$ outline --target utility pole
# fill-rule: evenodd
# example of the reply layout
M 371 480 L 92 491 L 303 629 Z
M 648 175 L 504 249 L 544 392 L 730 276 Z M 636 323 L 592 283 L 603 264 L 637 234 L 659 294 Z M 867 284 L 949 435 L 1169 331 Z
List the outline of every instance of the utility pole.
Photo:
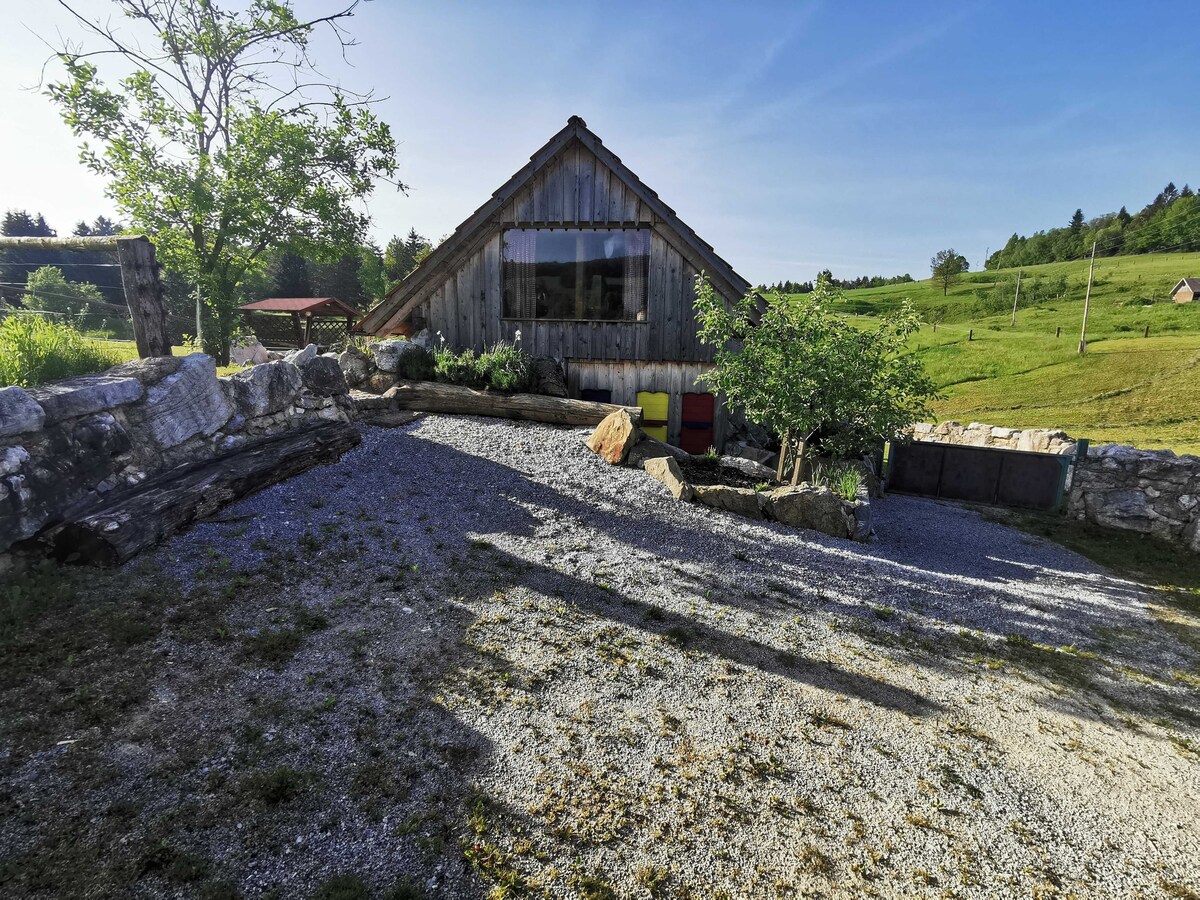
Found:
M 1086 294 L 1081 335 L 1078 351 L 1081 354 L 1085 354 L 1087 349 L 1086 342 L 1086 337 L 1087 321 L 1090 305 L 1090 295 L 1093 281 L 1094 265 L 1096 246 L 1096 242 L 1094 241 L 1091 253 L 1091 260 L 1089 268 L 1089 276 Z
M 1014 302 L 1012 311 L 1011 326 L 1015 327 L 1016 323 L 1018 303 L 1021 280 L 1023 272 L 1023 269 L 1019 269 L 1014 298 Z
M 195 339 L 196 344 L 202 346 L 202 318 L 201 311 L 202 307 L 200 286 L 197 284 L 195 292 L 195 326 L 196 330 Z

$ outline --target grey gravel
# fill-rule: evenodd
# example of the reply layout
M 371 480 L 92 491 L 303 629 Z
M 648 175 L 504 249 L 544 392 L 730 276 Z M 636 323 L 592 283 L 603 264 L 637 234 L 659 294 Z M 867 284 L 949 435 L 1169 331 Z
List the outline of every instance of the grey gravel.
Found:
M 160 548 L 150 562 L 176 576 L 190 597 L 266 570 L 281 580 L 222 610 L 220 626 L 245 643 L 293 620 L 297 608 L 326 619 L 281 667 L 262 666 L 217 641 L 164 632 L 152 649 L 171 663 L 151 683 L 152 704 L 101 740 L 98 750 L 121 774 L 85 802 L 136 795 L 151 817 L 191 800 L 207 811 L 182 840 L 252 896 L 272 887 L 300 896 L 334 873 L 355 872 L 381 891 L 404 876 L 434 896 L 476 897 L 504 883 L 549 896 L 714 897 L 837 896 L 1151 896 L 1200 881 L 1200 840 L 1192 797 L 1200 796 L 1195 685 L 1196 653 L 1162 627 L 1142 590 L 1063 549 L 950 504 L 893 496 L 874 502 L 878 540 L 865 546 L 679 502 L 642 471 L 609 466 L 584 447 L 587 430 L 459 417 L 428 417 L 398 430 L 364 429 L 363 444 L 340 460 L 250 497 Z M 249 773 L 283 765 L 312 775 L 299 797 L 265 811 L 228 798 Z M 26 763 L 13 791 L 51 800 L 54 748 Z M 173 888 L 152 876 L 138 882 L 143 895 L 170 895 Z

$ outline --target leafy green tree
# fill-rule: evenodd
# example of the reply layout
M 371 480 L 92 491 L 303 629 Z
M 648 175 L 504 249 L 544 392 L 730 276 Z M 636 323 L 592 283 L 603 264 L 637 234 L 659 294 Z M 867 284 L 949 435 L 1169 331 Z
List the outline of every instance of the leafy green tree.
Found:
M 732 305 L 715 293 L 708 278 L 702 274 L 697 278 L 695 307 L 701 340 L 717 348 L 713 367 L 700 378 L 753 422 L 803 442 L 816 438 L 823 451 L 841 459 L 856 456 L 899 434 L 905 427 L 929 415 L 928 401 L 937 397 L 936 386 L 926 374 L 918 358 L 906 349 L 906 339 L 919 328 L 917 315 L 909 302 L 868 330 L 856 328 L 834 309 L 842 294 L 823 271 L 812 292 L 787 300 L 776 294 L 759 316 L 760 300 L 752 291 Z
M 313 297 L 314 293 L 311 284 L 308 260 L 302 255 L 290 250 L 285 250 L 274 256 L 269 265 L 270 290 L 273 297 Z
M 345 48 L 352 43 L 344 28 L 356 4 L 312 20 L 296 17 L 290 0 L 253 0 L 230 9 L 210 0 L 111 0 L 124 20 L 119 30 L 105 18 L 92 20 L 65 0 L 63 4 L 97 46 L 64 48 L 58 55 L 66 70 L 65 80 L 49 85 L 49 95 L 82 143 L 84 163 L 107 179 L 109 192 L 133 227 L 154 237 L 162 263 L 199 285 L 215 326 L 205 331 L 205 348 L 224 363 L 238 319 L 239 285 L 263 265 L 270 248 L 284 246 L 316 259 L 356 252 L 370 222 L 361 205 L 380 178 L 389 179 L 395 171 L 395 143 L 387 126 L 372 113 L 372 95 L 350 93 L 323 77 L 310 60 L 311 40 L 322 26 Z M 93 59 L 115 57 L 128 72 L 112 89 L 102 82 Z
M 364 303 L 364 308 L 372 308 L 382 300 L 387 290 L 388 284 L 388 278 L 384 266 L 383 258 L 377 246 L 373 244 L 366 244 L 359 248 L 360 263 L 358 270 L 358 278 Z
M 397 235 L 389 241 L 384 254 L 384 265 L 388 278 L 393 281 L 399 281 L 408 275 L 432 250 L 432 244 L 428 239 L 416 232 L 414 228 L 410 228 L 408 235 L 403 240 Z
M 966 258 L 952 249 L 938 251 L 931 259 L 931 270 L 934 281 L 942 287 L 944 297 L 948 292 L 948 288 L 958 281 L 962 273 L 968 270 L 969 264 Z
M 94 304 L 103 302 L 103 297 L 99 290 L 92 284 L 67 280 L 61 269 L 51 266 L 44 266 L 31 273 L 27 279 L 25 303 L 26 307 L 43 311 L 67 314 L 76 314 L 94 309 Z

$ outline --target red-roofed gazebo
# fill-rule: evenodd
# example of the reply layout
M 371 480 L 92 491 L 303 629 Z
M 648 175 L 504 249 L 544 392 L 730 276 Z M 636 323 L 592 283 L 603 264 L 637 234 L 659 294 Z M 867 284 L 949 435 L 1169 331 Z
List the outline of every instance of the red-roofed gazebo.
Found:
M 261 343 L 269 349 L 295 349 L 314 343 L 324 349 L 345 339 L 352 332 L 355 322 L 362 316 L 357 310 L 335 297 L 311 297 L 307 298 L 267 298 L 241 306 L 246 322 Z

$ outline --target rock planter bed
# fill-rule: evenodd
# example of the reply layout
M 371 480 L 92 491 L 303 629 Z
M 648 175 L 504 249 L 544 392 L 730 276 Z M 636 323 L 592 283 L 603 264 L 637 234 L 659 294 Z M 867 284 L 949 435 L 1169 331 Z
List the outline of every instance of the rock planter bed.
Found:
M 863 486 L 854 501 L 847 500 L 825 487 L 807 483 L 769 488 L 775 474 L 763 465 L 743 458 L 727 456 L 716 458 L 692 456 L 644 435 L 633 417 L 623 410 L 612 413 L 600 424 L 587 443 L 590 448 L 612 464 L 639 467 L 666 486 L 676 500 L 696 503 L 752 519 L 766 519 L 793 527 L 812 529 L 836 537 L 866 542 L 873 534 L 869 489 Z

